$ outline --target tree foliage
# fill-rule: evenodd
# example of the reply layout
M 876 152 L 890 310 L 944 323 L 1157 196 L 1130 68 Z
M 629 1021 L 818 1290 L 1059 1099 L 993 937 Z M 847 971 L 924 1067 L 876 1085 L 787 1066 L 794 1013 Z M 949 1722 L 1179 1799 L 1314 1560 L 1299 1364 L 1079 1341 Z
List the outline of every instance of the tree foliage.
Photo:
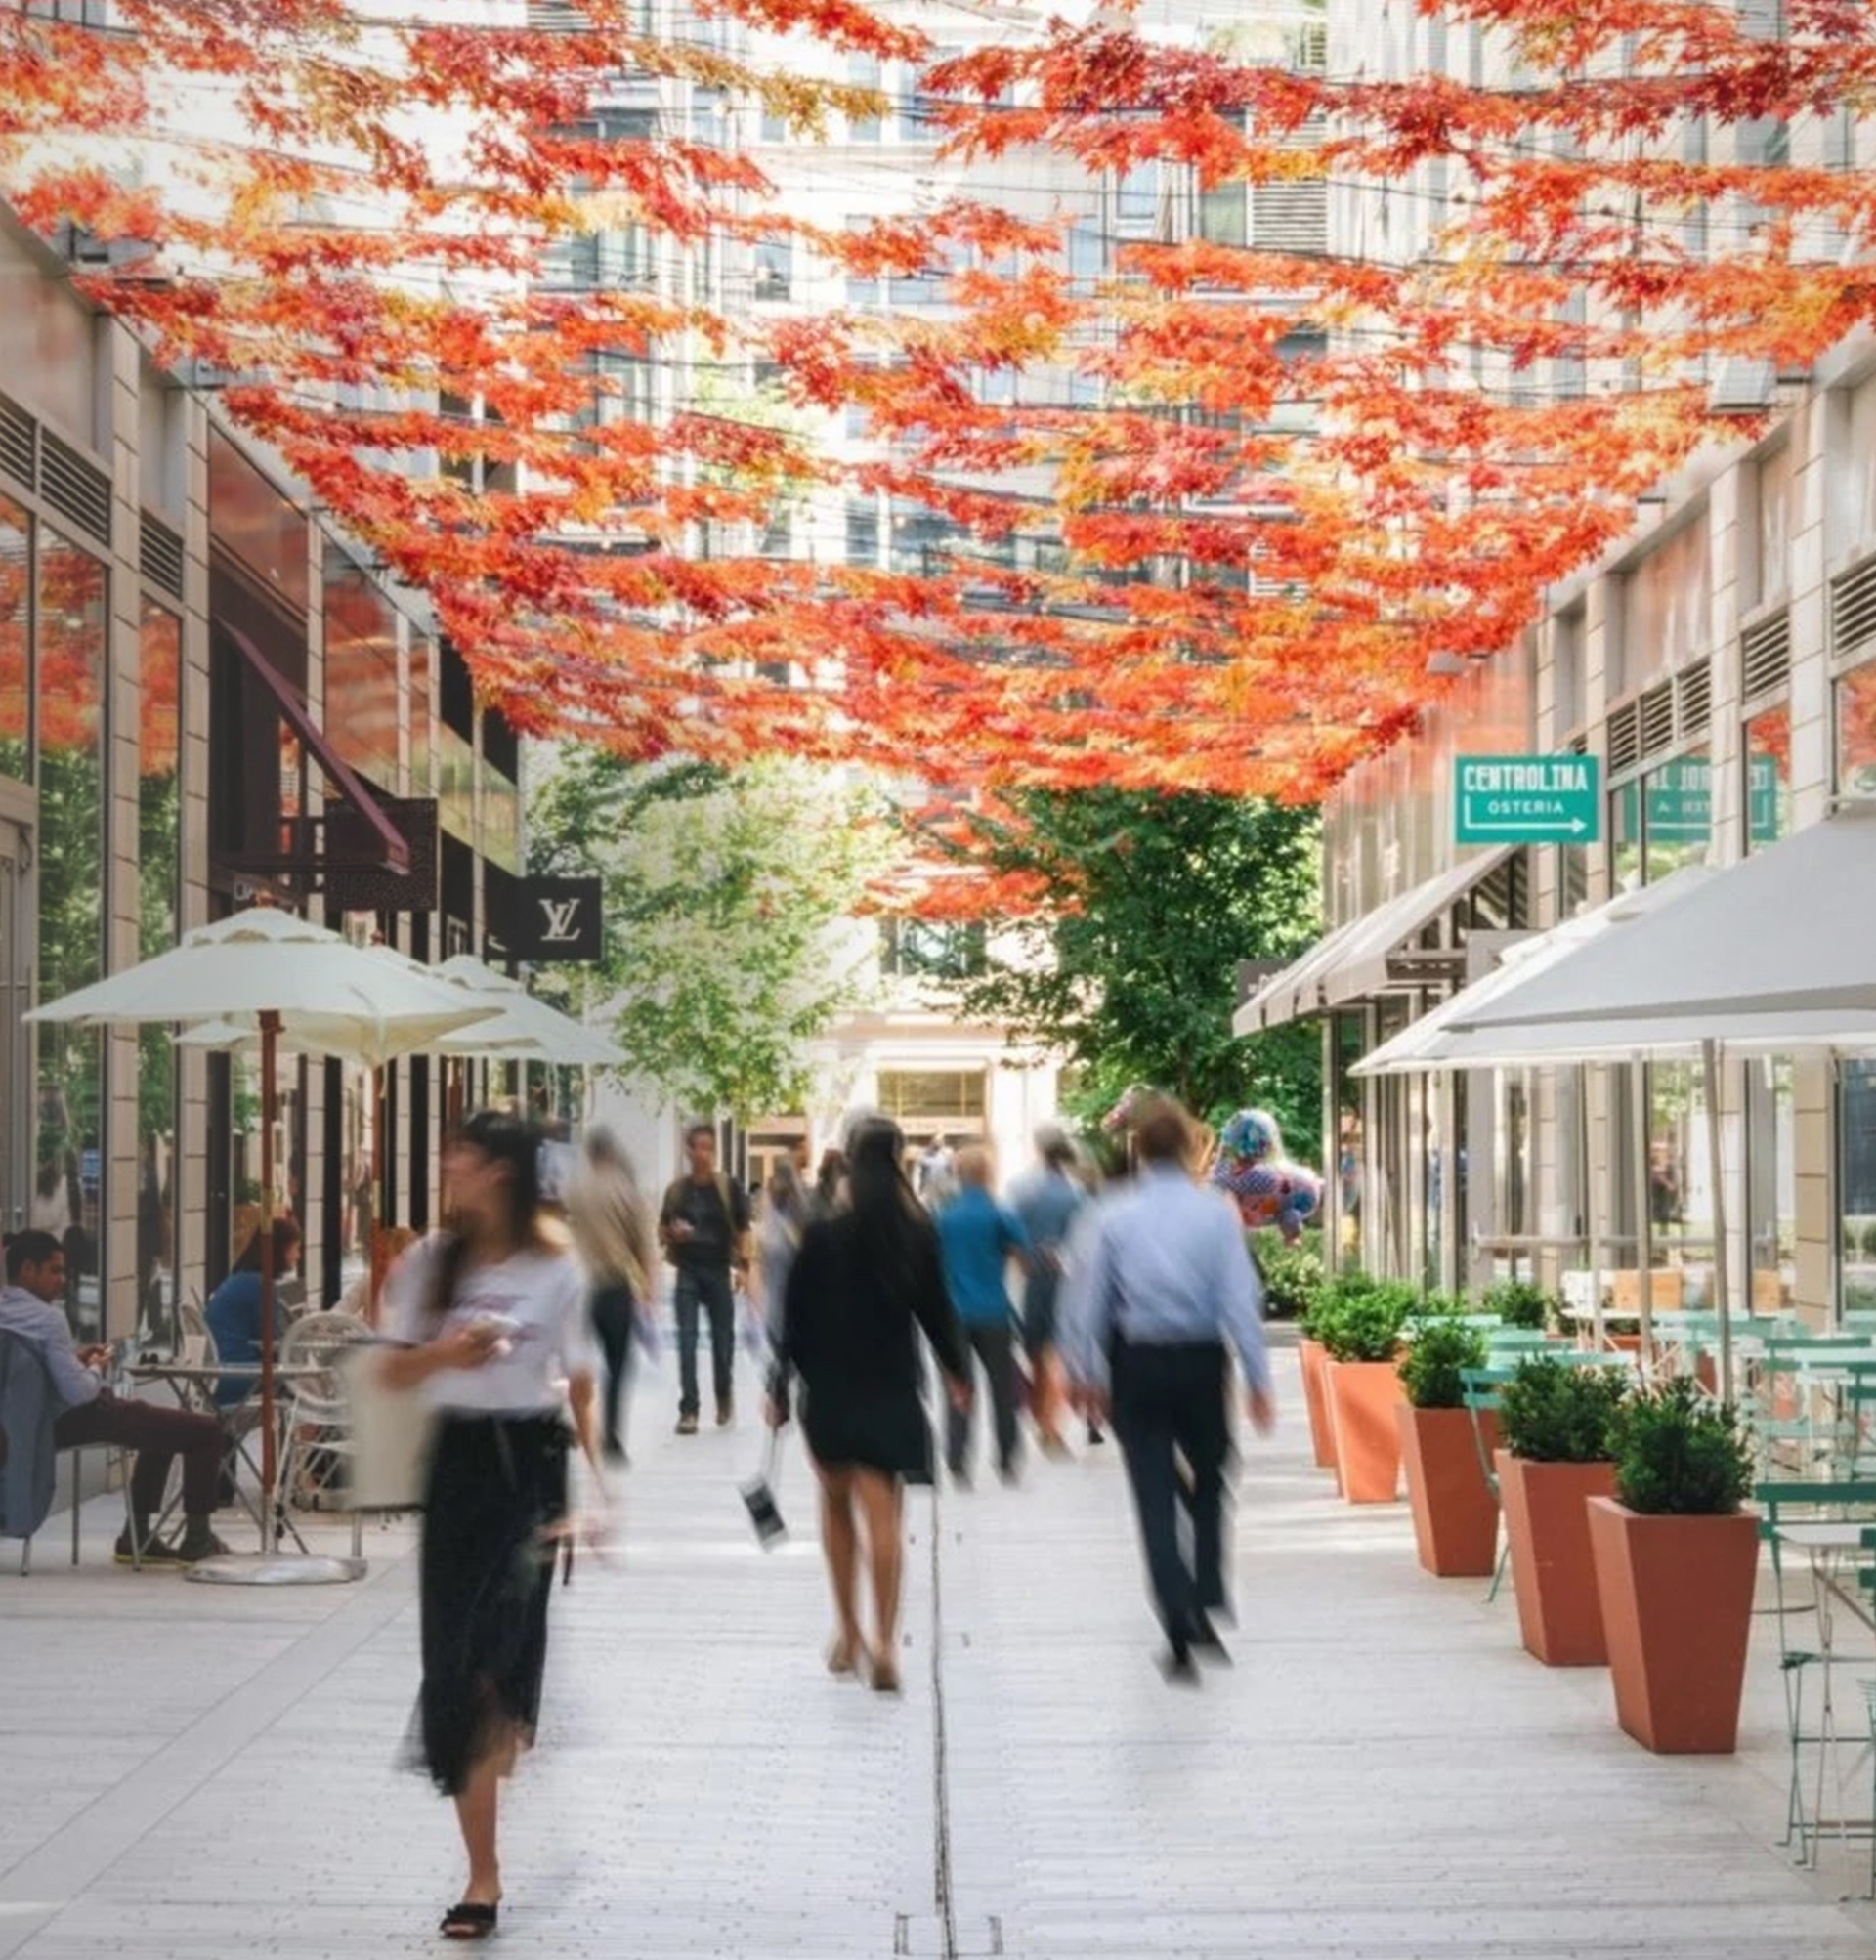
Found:
M 655 1087 L 664 1101 L 696 1113 L 729 1112 L 743 1120 L 800 1107 L 809 1087 L 808 1044 L 864 996 L 863 949 L 847 922 L 891 860 L 891 836 L 878 804 L 823 768 L 777 758 L 731 772 L 704 764 L 636 767 L 599 751 L 569 747 L 530 794 L 530 868 L 540 873 L 598 872 L 604 888 L 605 951 L 596 967 L 550 969 L 575 1011 L 593 1010 L 626 1053 L 625 1074 Z
M 1107 1110 L 1130 1083 L 1144 1082 L 1175 1093 L 1199 1114 L 1214 1118 L 1250 1103 L 1272 1109 L 1299 1156 L 1313 1157 L 1320 1127 L 1320 1037 L 1312 1025 L 1241 1040 L 1230 1034 L 1239 960 L 1294 956 L 1318 932 L 1316 824 L 1313 812 L 1215 794 L 1094 790 L 1016 792 L 1002 811 L 978 817 L 956 845 L 998 879 L 1018 881 L 1043 896 L 1043 906 L 1012 921 L 997 940 L 1003 950 L 987 974 L 965 987 L 962 1004 L 1068 1056 L 1079 1074 L 1070 1095 L 1082 1115 Z
M 1709 398 L 1718 362 L 1798 370 L 1872 317 L 1876 177 L 1783 159 L 1832 151 L 1815 132 L 1876 90 L 1876 18 L 1863 0 L 1786 0 L 1776 36 L 1760 9 L 1661 0 L 1454 0 L 1419 9 L 1482 39 L 1478 74 L 1369 82 L 1355 61 L 1300 72 L 1233 43 L 1159 45 L 1116 12 L 1017 24 L 918 80 L 950 161 L 1045 154 L 1104 175 L 1156 164 L 1193 173 L 1200 193 L 1313 181 L 1348 197 L 1442 175 L 1453 194 L 1404 240 L 1292 255 L 1202 239 L 1122 241 L 1103 277 L 1067 264 L 1062 227 L 962 196 L 846 231 L 765 179 L 756 152 L 702 141 L 683 117 L 617 139 L 594 109 L 620 75 L 707 91 L 813 136 L 883 110 L 877 94 L 814 78 L 787 36 L 916 64 L 935 52 L 915 22 L 851 0 L 728 0 L 717 12 L 754 38 L 654 32 L 627 0 L 576 0 L 549 27 L 313 0 L 115 0 L 108 27 L 0 0 L 0 194 L 47 237 L 84 237 L 73 279 L 170 362 L 199 363 L 233 421 L 274 447 L 393 575 L 428 592 L 485 694 L 530 733 L 595 735 L 634 758 L 783 749 L 1010 784 L 1171 786 L 1310 796 L 1455 686 L 1427 672 L 1429 650 L 1487 659 L 1514 643 L 1551 585 L 1631 530 L 1641 500 L 1704 445 L 1763 429 Z M 577 291 L 540 275 L 556 239 L 635 227 L 668 262 L 699 245 L 785 244 L 834 279 L 917 279 L 947 307 L 722 310 L 669 287 Z M 913 572 L 762 557 L 748 542 L 802 488 L 902 500 L 964 526 L 969 547 Z M 620 363 L 703 348 L 713 362 L 763 367 L 795 410 L 867 413 L 876 455 L 856 465 L 823 454 L 802 424 L 685 403 L 656 427 L 620 414 Z M 1551 362 L 1575 365 L 1585 384 L 1551 386 Z

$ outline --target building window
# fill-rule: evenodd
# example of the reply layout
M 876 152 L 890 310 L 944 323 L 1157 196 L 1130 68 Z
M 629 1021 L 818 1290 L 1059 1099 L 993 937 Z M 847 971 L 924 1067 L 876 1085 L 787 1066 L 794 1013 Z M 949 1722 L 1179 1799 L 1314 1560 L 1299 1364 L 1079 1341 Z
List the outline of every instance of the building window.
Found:
M 878 92 L 881 84 L 880 64 L 876 56 L 865 53 L 852 53 L 848 59 L 848 84 L 855 89 Z M 881 121 L 877 112 L 872 114 L 852 115 L 848 117 L 848 133 L 850 141 L 862 143 L 878 143 L 881 136 Z
M 854 500 L 847 503 L 845 518 L 845 562 L 850 565 L 872 567 L 877 564 L 879 549 L 879 521 L 876 507 L 871 500 Z
M 1794 1299 L 1797 1218 L 1794 1097 L 1791 1061 L 1780 1057 L 1757 1057 L 1746 1063 L 1747 1192 L 1751 1280 L 1750 1311 L 1774 1314 L 1789 1308 Z
M 1684 865 L 1702 862 L 1707 857 L 1712 831 L 1711 763 L 1706 753 L 1698 751 L 1660 764 L 1611 790 L 1610 849 L 1612 877 L 1617 890 L 1657 882 Z
M 40 834 L 59 843 L 38 861 L 38 1000 L 48 1001 L 102 978 L 104 969 L 105 703 L 108 610 L 106 566 L 48 529 L 40 533 L 36 584 L 39 692 L 38 807 Z M 55 1024 L 35 1029 L 34 1188 L 29 1222 L 65 1239 L 68 1271 L 66 1306 L 75 1330 L 94 1336 L 104 1327 L 99 1286 L 102 1219 L 107 1215 L 104 1188 L 103 1038 L 100 1031 Z
M 1838 421 L 1836 432 L 1845 439 L 1841 451 L 1832 457 L 1832 466 L 1826 471 L 1827 494 L 1832 502 L 1828 552 L 1833 560 L 1876 541 L 1876 376 L 1871 376 L 1849 393 L 1847 411 Z
M 982 1068 L 971 1070 L 940 1071 L 881 1070 L 877 1077 L 880 1111 L 901 1124 L 909 1134 L 935 1134 L 949 1125 L 982 1128 L 987 1106 L 987 1074 Z
M 753 278 L 753 297 L 757 303 L 787 303 L 791 297 L 792 242 L 784 240 L 758 242 L 754 248 Z
M 1704 508 L 1690 521 L 1631 571 L 1622 580 L 1622 641 L 1619 653 L 1619 682 L 1611 685 L 1610 693 L 1627 692 L 1667 674 L 1709 648 L 1711 593 L 1709 529 Z
M 1556 735 L 1559 740 L 1583 729 L 1587 715 L 1584 640 L 1586 627 L 1585 611 L 1579 606 L 1556 615 L 1552 621 L 1551 644 L 1553 672 L 1552 693 Z
M 1761 457 L 1755 472 L 1756 491 L 1755 564 L 1748 569 L 1753 604 L 1766 604 L 1783 596 L 1788 589 L 1793 505 L 1793 465 L 1789 443 Z
M 987 956 L 985 926 L 980 922 L 932 921 L 907 917 L 890 917 L 881 921 L 881 966 L 884 973 L 896 977 L 955 982 L 985 972 Z
M 1860 798 L 1876 797 L 1876 661 L 1870 661 L 1842 675 L 1834 685 L 1836 753 L 1835 758 L 1835 788 L 1839 796 Z
M 1792 797 L 1790 764 L 1791 716 L 1788 705 L 1780 704 L 1749 719 L 1746 725 L 1745 786 L 1746 846 L 1748 853 L 1777 840 L 1790 832 Z
M 1876 1061 L 1847 1058 L 1839 1064 L 1837 1105 L 1837 1203 L 1839 1237 L 1840 1305 L 1843 1311 L 1876 1310 Z
M 0 776 L 29 781 L 31 766 L 31 519 L 22 508 L 0 496 Z
M 139 641 L 139 740 L 138 819 L 139 957 L 147 959 L 166 951 L 178 941 L 181 881 L 181 620 L 166 608 L 148 598 L 143 600 Z M 178 1052 L 165 1028 L 149 1027 L 139 1030 L 137 1098 L 139 1160 L 136 1211 L 137 1324 L 141 1327 L 167 1328 L 174 1299 Z
M 852 306 L 874 306 L 878 304 L 880 297 L 880 281 L 876 276 L 848 274 L 845 283 L 846 303 Z M 871 220 L 863 215 L 848 215 L 843 228 L 850 234 L 866 234 L 871 228 Z

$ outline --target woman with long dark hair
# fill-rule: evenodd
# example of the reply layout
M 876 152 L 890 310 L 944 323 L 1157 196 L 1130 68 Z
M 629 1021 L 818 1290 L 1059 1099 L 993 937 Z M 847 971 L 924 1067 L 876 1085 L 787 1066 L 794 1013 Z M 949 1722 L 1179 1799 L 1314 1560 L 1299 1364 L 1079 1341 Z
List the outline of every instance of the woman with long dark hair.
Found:
M 590 1280 L 590 1319 L 605 1358 L 604 1447 L 609 1461 L 626 1463 L 622 1414 L 631 1372 L 632 1342 L 640 1313 L 647 1305 L 656 1257 L 654 1226 L 650 1207 L 641 1193 L 629 1156 L 608 1129 L 594 1128 L 585 1138 L 585 1160 L 574 1177 L 568 1197 L 568 1224 Z
M 382 1367 L 388 1386 L 419 1387 L 440 1417 L 425 1501 L 420 1565 L 423 1680 L 413 1735 L 414 1753 L 441 1791 L 453 1798 L 469 1865 L 467 1884 L 440 1926 L 446 1938 L 479 1939 L 494 1932 L 502 1890 L 497 1853 L 498 1784 L 533 1739 L 538 1713 L 555 1546 L 568 1517 L 569 1406 L 595 1488 L 598 1479 L 594 1410 L 597 1368 L 580 1267 L 540 1219 L 539 1132 L 515 1115 L 485 1111 L 465 1123 L 444 1157 L 449 1229 L 411 1249 L 386 1281 L 388 1331 L 409 1344 L 386 1355 Z
M 789 1273 L 768 1414 L 772 1427 L 788 1421 L 789 1378 L 798 1373 L 804 1385 L 802 1423 L 821 1487 L 823 1542 L 838 1622 L 828 1664 L 835 1674 L 853 1673 L 866 1656 L 874 1687 L 886 1693 L 899 1690 L 895 1647 L 902 1555 L 904 1483 L 932 1481 L 932 1437 L 920 1391 L 923 1374 L 916 1331 L 921 1328 L 934 1350 L 955 1402 L 968 1404 L 967 1354 L 944 1281 L 935 1230 L 905 1179 L 901 1131 L 889 1122 L 873 1119 L 858 1129 L 849 1147 L 847 1210 L 808 1225 Z M 862 1519 L 874 1605 L 874 1639 L 863 1639 L 857 1595 Z

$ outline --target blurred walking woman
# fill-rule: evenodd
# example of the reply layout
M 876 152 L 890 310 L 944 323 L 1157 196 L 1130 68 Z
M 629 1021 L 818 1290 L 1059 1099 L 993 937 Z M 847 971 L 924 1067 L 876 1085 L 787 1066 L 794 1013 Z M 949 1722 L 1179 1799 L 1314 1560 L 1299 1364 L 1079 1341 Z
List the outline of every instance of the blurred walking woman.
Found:
M 455 1805 L 469 1864 L 467 1884 L 439 1929 L 448 1938 L 477 1940 L 494 1932 L 502 1890 L 496 1846 L 498 1784 L 533 1736 L 539 1706 L 555 1540 L 567 1514 L 568 1404 L 596 1483 L 594 1394 L 596 1371 L 582 1272 L 572 1257 L 540 1228 L 538 1131 L 512 1114 L 488 1111 L 470 1118 L 445 1155 L 444 1166 L 451 1229 L 413 1248 L 390 1275 L 385 1292 L 388 1332 L 410 1344 L 384 1357 L 387 1385 L 419 1388 L 441 1417 L 425 1501 L 420 1565 L 423 1678 L 413 1738 L 421 1765 Z
M 828 1665 L 836 1675 L 854 1672 L 865 1655 L 876 1690 L 898 1691 L 895 1644 L 902 1557 L 903 1484 L 932 1481 L 932 1436 L 919 1390 L 923 1373 L 915 1330 L 923 1329 L 957 1401 L 968 1402 L 967 1352 L 943 1279 L 936 1232 L 903 1175 L 903 1139 L 895 1125 L 874 1119 L 850 1141 L 848 1210 L 808 1225 L 788 1276 L 768 1417 L 773 1427 L 788 1421 L 789 1378 L 798 1373 L 804 1385 L 802 1425 L 821 1485 L 823 1542 L 838 1623 Z M 857 1596 L 862 1518 L 874 1603 L 874 1637 L 870 1647 L 863 1638 Z

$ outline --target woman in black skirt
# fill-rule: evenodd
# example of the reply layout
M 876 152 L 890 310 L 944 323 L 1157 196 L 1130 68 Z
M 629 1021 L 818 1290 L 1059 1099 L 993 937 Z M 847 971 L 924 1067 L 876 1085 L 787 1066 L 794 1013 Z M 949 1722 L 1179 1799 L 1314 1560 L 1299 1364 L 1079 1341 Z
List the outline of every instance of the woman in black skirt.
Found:
M 562 1244 L 544 1234 L 539 1214 L 539 1133 L 516 1116 L 489 1111 L 469 1119 L 443 1161 L 451 1229 L 413 1248 L 386 1281 L 387 1331 L 410 1344 L 384 1356 L 386 1385 L 417 1389 L 440 1416 L 425 1503 L 420 1564 L 423 1679 L 413 1736 L 418 1759 L 440 1790 L 453 1798 L 469 1863 L 467 1885 L 440 1927 L 446 1937 L 475 1940 L 494 1932 L 501 1890 L 496 1838 L 499 1782 L 533 1739 L 538 1713 L 554 1552 L 568 1513 L 569 1406 L 597 1489 L 594 1409 L 597 1369 L 581 1270 Z
M 808 1226 L 789 1271 L 768 1414 L 772 1427 L 787 1422 L 790 1376 L 802 1377 L 804 1432 L 821 1484 L 823 1541 L 837 1615 L 837 1631 L 828 1663 L 835 1674 L 852 1673 L 866 1651 L 874 1688 L 896 1693 L 895 1634 L 901 1572 L 903 1485 L 932 1480 L 932 1438 L 920 1392 L 923 1375 L 916 1329 L 923 1328 L 959 1406 L 968 1404 L 967 1353 L 944 1282 L 936 1233 L 903 1174 L 903 1139 L 895 1125 L 875 1118 L 852 1138 L 849 1156 L 850 1208 Z M 859 1518 L 863 1516 L 874 1610 L 874 1638 L 869 1650 L 863 1640 L 857 1604 Z

